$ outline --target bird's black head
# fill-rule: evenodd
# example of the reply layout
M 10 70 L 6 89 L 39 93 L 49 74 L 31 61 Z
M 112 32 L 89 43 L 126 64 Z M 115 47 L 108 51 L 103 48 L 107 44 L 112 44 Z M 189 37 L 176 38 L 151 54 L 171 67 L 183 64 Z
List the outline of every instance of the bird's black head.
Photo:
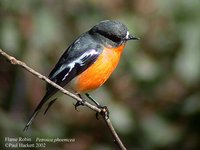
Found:
M 89 32 L 93 34 L 95 34 L 103 38 L 103 41 L 113 45 L 113 44 L 117 46 L 122 44 L 126 42 L 128 40 L 135 40 L 139 39 L 129 34 L 127 27 L 123 24 L 117 21 L 104 20 L 106 21 L 102 21 L 98 24 L 93 27 Z

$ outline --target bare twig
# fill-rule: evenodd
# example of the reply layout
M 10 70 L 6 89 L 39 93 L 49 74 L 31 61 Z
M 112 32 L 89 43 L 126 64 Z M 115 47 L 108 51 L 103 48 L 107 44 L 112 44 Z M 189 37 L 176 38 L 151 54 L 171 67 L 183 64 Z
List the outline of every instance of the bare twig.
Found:
M 107 123 L 106 124 L 110 131 L 114 139 L 114 141 L 121 150 L 126 150 L 126 149 L 121 140 L 117 134 L 114 128 L 110 119 L 108 118 L 109 119 L 105 119 L 103 120 Z
M 50 84 L 61 91 L 63 93 L 66 95 L 70 96 L 72 98 L 77 101 L 81 101 L 83 100 L 74 94 L 66 90 L 60 86 L 50 80 L 45 76 L 44 76 L 33 69 L 25 64 L 25 63 L 19 60 L 14 57 L 7 54 L 7 53 L 0 49 L 0 54 L 6 58 L 6 59 L 10 61 L 11 64 L 20 66 L 22 67 L 29 72 L 34 75 L 38 78 L 41 79 Z M 99 108 L 87 102 L 84 102 L 84 106 L 85 106 L 100 114 L 106 123 L 107 127 L 108 125 L 109 130 L 111 133 L 114 139 L 114 141 L 121 150 L 125 150 L 126 149 L 116 132 L 112 124 L 111 120 L 107 117 L 106 112 L 107 114 L 108 110 L 102 109 Z

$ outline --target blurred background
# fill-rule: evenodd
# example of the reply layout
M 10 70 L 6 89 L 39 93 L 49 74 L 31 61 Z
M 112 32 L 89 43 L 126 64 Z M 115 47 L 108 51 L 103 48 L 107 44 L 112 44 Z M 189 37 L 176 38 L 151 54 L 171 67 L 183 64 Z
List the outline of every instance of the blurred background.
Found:
M 170 0 L 166 1 L 152 0 L 77 0 L 59 1 L 47 0 L 0 0 L 0 48 L 19 59 L 25 62 L 34 69 L 47 76 L 61 55 L 70 44 L 78 36 L 89 29 L 99 21 L 109 19 L 121 21 L 128 27 L 131 33 L 140 38 L 140 40 L 127 43 L 126 47 L 119 65 L 117 69 L 106 84 L 91 94 L 96 99 L 103 105 L 108 106 L 110 113 L 110 117 L 120 137 L 128 149 L 143 150 L 197 150 L 200 146 L 200 15 L 199 17 L 200 4 L 200 0 Z M 34 144 L 36 137 L 45 138 L 75 139 L 76 142 L 46 143 L 46 148 L 54 150 L 71 149 L 83 150 L 87 149 L 102 150 L 112 150 L 116 149 L 111 136 L 103 120 L 95 120 L 95 112 L 85 107 L 79 107 L 79 112 L 75 111 L 73 104 L 75 101 L 65 95 L 57 101 L 45 116 L 41 113 L 38 115 L 30 129 L 26 132 L 22 131 L 26 122 L 45 92 L 45 83 L 23 69 L 12 65 L 0 56 L 0 136 L 1 140 L 0 147 L 6 150 L 4 137 L 31 137 Z

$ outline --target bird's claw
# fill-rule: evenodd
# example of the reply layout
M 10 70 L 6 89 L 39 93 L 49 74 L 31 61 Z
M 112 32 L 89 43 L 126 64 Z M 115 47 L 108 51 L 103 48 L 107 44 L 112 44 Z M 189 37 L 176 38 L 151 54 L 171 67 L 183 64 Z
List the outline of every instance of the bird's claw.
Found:
M 98 106 L 99 109 L 101 109 L 101 111 L 96 113 L 96 119 L 99 120 L 99 115 L 103 116 L 104 119 L 105 117 L 106 121 L 109 117 L 109 111 L 107 107 L 108 106 Z
M 84 106 L 85 101 L 81 100 L 83 101 L 78 101 L 74 104 L 73 105 L 75 106 L 75 110 L 78 111 L 77 107 L 78 108 L 80 106 Z

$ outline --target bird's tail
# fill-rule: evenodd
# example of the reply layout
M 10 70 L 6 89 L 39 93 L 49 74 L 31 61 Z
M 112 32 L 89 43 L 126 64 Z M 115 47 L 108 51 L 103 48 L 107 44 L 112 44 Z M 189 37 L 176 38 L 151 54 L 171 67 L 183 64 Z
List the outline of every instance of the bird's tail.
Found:
M 31 116 L 30 117 L 23 130 L 23 131 L 27 131 L 29 127 L 32 123 L 34 119 L 37 115 L 42 107 L 52 95 L 53 94 L 55 93 L 48 94 L 50 93 L 48 92 L 47 92 L 38 105 Z

